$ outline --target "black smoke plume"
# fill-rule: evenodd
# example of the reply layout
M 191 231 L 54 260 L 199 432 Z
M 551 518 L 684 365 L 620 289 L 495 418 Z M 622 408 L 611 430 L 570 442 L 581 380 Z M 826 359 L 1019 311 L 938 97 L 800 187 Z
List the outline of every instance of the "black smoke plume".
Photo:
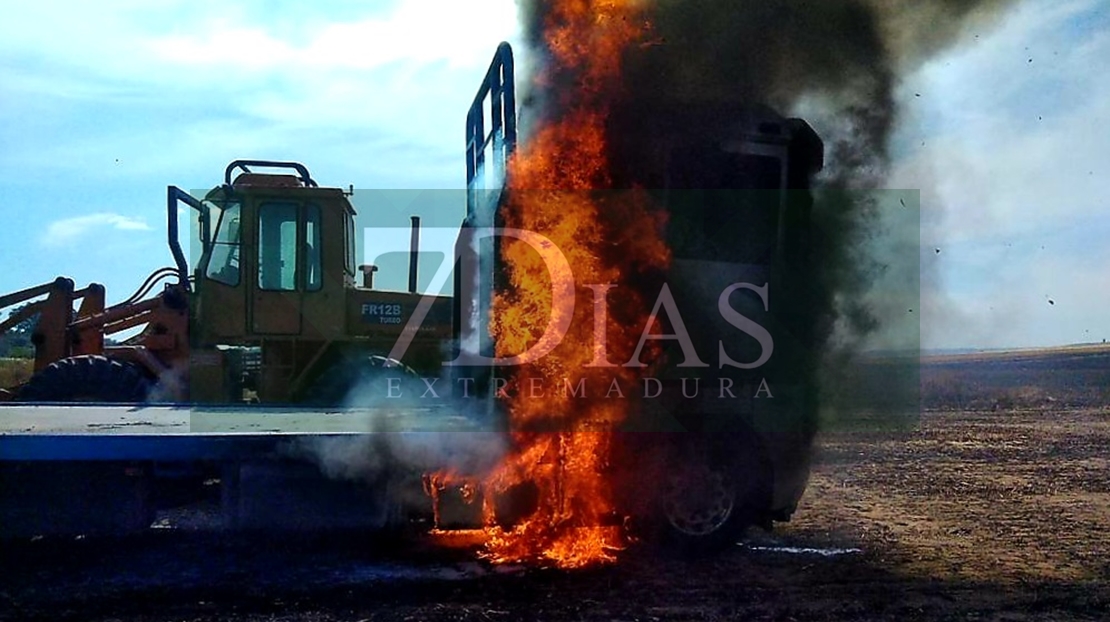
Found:
M 881 208 L 872 191 L 883 187 L 889 170 L 891 137 L 900 119 L 896 93 L 901 81 L 931 56 L 968 40 L 995 20 L 1010 0 L 647 0 L 625 3 L 634 8 L 628 16 L 643 23 L 642 41 L 626 50 L 619 84 L 608 85 L 605 90 L 643 110 L 674 108 L 674 104 L 763 104 L 781 113 L 806 118 L 825 142 L 825 168 L 813 184 L 825 203 L 814 207 L 811 226 L 812 288 L 808 305 L 812 314 L 817 358 L 851 355 L 861 340 L 889 319 L 874 304 L 873 284 L 882 272 L 917 272 L 920 256 L 908 250 L 905 257 L 876 257 L 868 244 L 880 232 Z M 534 72 L 544 78 L 525 85 L 522 127 L 529 128 L 539 120 L 558 116 L 567 91 L 580 88 L 578 76 L 550 72 L 544 33 L 558 14 L 546 0 L 520 0 L 519 7 Z M 611 2 L 575 0 L 584 9 L 596 9 Z M 915 330 L 917 314 L 906 330 Z

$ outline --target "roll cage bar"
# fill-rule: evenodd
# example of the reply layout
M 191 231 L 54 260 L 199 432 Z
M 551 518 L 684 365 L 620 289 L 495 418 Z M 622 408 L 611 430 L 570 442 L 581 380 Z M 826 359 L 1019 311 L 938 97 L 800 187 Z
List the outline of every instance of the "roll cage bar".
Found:
M 235 170 L 239 169 L 246 173 L 251 173 L 250 167 L 256 167 L 290 169 L 296 171 L 301 182 L 307 187 L 318 187 L 317 182 L 313 180 L 307 168 L 302 164 L 296 162 L 282 161 L 252 160 L 235 160 L 229 164 L 225 170 L 224 184 L 229 187 L 232 182 L 232 176 Z
M 180 188 L 170 185 L 167 189 L 167 234 L 169 247 L 174 260 L 179 285 L 187 291 L 190 289 L 189 280 L 189 267 L 180 243 L 177 213 L 179 204 L 182 203 L 199 212 L 201 241 L 206 253 L 209 245 L 210 212 L 208 206 Z M 295 162 L 260 160 L 234 160 L 226 167 L 223 188 L 230 189 L 234 172 L 239 169 L 245 173 L 251 173 L 251 167 L 289 169 L 296 172 L 301 182 L 307 187 L 318 187 L 317 181 L 313 180 L 307 168 L 302 164 Z

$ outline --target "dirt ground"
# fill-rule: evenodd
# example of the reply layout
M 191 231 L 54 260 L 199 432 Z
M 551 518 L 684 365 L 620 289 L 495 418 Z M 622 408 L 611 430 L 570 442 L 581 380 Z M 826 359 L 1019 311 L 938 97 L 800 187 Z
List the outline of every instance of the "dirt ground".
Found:
M 462 551 L 444 553 L 422 544 L 340 535 L 313 538 L 233 539 L 161 531 L 123 540 L 46 540 L 6 544 L 0 564 L 0 620 L 399 620 L 934 620 L 1110 620 L 1110 406 L 1039 404 L 1029 407 L 925 410 L 918 421 L 894 433 L 864 425 L 823 433 L 811 483 L 794 520 L 770 534 L 757 532 L 731 550 L 712 558 L 665 558 L 643 548 L 625 551 L 617 564 L 577 572 L 486 566 Z

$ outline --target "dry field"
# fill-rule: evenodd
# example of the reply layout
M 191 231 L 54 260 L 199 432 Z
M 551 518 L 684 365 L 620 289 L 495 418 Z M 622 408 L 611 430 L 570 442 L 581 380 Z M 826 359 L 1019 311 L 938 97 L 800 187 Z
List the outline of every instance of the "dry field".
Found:
M 163 532 L 121 541 L 9 542 L 0 561 L 0 619 L 203 620 L 753 620 L 1110 620 L 1110 406 L 1105 400 L 1106 353 L 1101 350 L 1082 362 L 1070 352 L 1037 361 L 974 358 L 927 362 L 921 372 L 925 407 L 917 421 L 898 432 L 857 425 L 823 433 L 810 487 L 794 521 L 769 534 L 756 531 L 747 542 L 715 558 L 666 558 L 647 550 L 630 550 L 615 565 L 578 572 L 486 567 L 460 552 L 442 553 L 413 542 L 398 544 L 338 535 L 306 540 L 228 540 Z

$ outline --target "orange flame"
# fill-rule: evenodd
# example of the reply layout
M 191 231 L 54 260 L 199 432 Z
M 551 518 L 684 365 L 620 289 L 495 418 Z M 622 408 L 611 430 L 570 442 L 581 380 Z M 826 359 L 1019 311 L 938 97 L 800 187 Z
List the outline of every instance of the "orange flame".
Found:
M 572 275 L 551 274 L 541 255 L 527 244 L 506 239 L 501 250 L 510 286 L 494 299 L 491 330 L 497 341 L 497 356 L 514 356 L 538 342 L 552 316 L 574 314 L 568 333 L 551 353 L 526 367 L 511 368 L 506 395 L 514 450 L 486 482 L 488 557 L 495 561 L 537 561 L 570 568 L 612 560 L 621 536 L 618 529 L 603 527 L 614 518 L 613 488 L 604 475 L 609 455 L 612 429 L 626 417 L 627 400 L 602 398 L 614 381 L 628 386 L 637 371 L 623 366 L 589 366 L 604 360 L 594 322 L 594 292 L 587 285 L 616 285 L 608 297 L 608 306 L 624 312 L 606 316 L 604 325 L 610 352 L 630 352 L 645 325 L 618 321 L 615 316 L 647 318 L 649 307 L 637 292 L 623 290 L 620 279 L 649 267 L 662 268 L 669 262 L 669 253 L 660 235 L 660 217 L 646 208 L 646 203 L 623 195 L 619 205 L 603 204 L 592 191 L 612 186 L 605 131 L 610 107 L 619 94 L 622 52 L 642 39 L 646 29 L 636 2 L 629 0 L 557 0 L 547 10 L 542 33 L 551 58 L 535 85 L 551 107 L 510 164 L 505 227 L 537 232 L 551 240 L 567 259 Z M 536 511 L 513 527 L 496 527 L 490 497 L 525 482 L 536 488 Z M 575 284 L 575 306 L 552 296 L 552 284 L 570 277 Z M 577 398 L 573 391 L 583 379 L 592 395 Z

